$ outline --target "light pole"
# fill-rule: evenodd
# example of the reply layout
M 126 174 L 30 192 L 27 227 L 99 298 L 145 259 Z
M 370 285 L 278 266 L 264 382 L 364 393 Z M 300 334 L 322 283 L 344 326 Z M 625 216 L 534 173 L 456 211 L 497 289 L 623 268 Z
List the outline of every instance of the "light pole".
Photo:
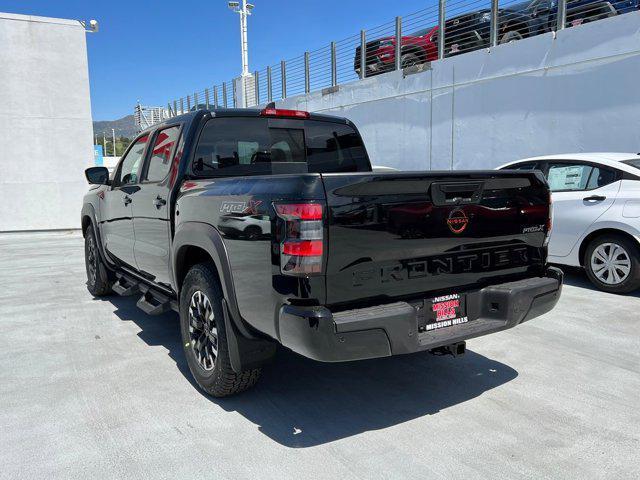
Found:
M 236 1 L 229 1 L 228 6 L 231 10 L 239 14 L 240 18 L 241 43 L 242 65 L 242 76 L 244 77 L 249 76 L 248 48 L 247 31 L 247 16 L 251 15 L 254 5 L 250 3 L 247 3 L 247 0 L 243 0 L 240 2 Z
M 112 128 L 112 132 L 113 150 L 113 156 L 116 157 L 116 144 L 115 129 Z

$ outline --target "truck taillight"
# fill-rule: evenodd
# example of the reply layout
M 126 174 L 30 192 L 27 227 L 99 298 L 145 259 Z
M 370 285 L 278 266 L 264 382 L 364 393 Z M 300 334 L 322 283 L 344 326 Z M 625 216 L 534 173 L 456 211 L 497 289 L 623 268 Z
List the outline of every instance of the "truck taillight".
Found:
M 323 205 L 316 203 L 296 203 L 294 204 L 275 204 L 276 213 L 284 222 L 284 227 L 280 243 L 280 264 L 282 273 L 289 275 L 302 275 L 322 273 L 324 247 L 323 234 Z

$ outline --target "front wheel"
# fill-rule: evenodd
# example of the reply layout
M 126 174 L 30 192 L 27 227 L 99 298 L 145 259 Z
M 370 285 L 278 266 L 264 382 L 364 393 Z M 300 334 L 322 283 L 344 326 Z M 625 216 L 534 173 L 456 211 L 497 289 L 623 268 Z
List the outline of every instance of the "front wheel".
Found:
M 640 287 L 640 255 L 638 246 L 622 236 L 616 235 L 603 235 L 591 241 L 586 250 L 584 260 L 585 270 L 591 282 L 601 290 L 612 293 L 627 293 Z
M 504 34 L 500 39 L 500 44 L 510 43 L 511 42 L 523 39 L 523 37 L 521 33 L 517 31 L 513 30 L 515 31 L 509 31 Z
M 221 287 L 213 266 L 207 263 L 196 265 L 190 269 L 185 278 L 180 295 L 180 320 L 182 341 L 185 354 L 190 371 L 200 388 L 214 397 L 222 397 L 235 394 L 254 386 L 262 373 L 260 368 L 248 370 L 238 374 L 232 369 L 227 340 L 222 302 L 223 296 Z
M 109 279 L 109 273 L 100 256 L 96 239 L 93 229 L 90 225 L 85 233 L 85 262 L 87 278 L 87 288 L 91 294 L 97 297 L 108 295 L 112 292 L 111 287 L 111 283 Z
M 417 65 L 423 63 L 417 55 L 413 53 L 406 53 L 401 55 L 401 66 L 403 69 Z

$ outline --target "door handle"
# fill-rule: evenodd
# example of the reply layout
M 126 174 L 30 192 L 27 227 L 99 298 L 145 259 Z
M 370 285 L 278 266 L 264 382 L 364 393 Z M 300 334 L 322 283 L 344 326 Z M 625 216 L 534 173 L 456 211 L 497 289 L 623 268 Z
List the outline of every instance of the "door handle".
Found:
M 132 199 L 127 195 L 126 194 L 123 198 L 123 202 L 125 206 L 130 204 L 131 202 L 132 204 Z
M 153 203 L 159 210 L 162 206 L 166 205 L 166 200 L 162 198 L 158 195 L 153 201 Z
M 587 201 L 602 201 L 606 200 L 606 196 L 596 195 L 591 195 L 593 196 L 586 197 L 582 200 Z

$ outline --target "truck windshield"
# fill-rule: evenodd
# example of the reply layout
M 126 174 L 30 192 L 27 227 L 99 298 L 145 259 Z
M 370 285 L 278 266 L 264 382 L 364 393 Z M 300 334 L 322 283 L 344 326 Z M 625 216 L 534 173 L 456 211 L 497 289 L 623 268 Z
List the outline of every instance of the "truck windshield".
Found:
M 370 171 L 370 164 L 360 137 L 351 126 L 336 123 L 308 120 L 304 121 L 298 120 L 270 121 L 266 118 L 234 117 L 236 118 L 215 118 L 208 121 L 205 125 L 198 141 L 192 170 L 194 175 L 206 177 L 215 176 L 235 176 L 286 173 L 317 173 Z

